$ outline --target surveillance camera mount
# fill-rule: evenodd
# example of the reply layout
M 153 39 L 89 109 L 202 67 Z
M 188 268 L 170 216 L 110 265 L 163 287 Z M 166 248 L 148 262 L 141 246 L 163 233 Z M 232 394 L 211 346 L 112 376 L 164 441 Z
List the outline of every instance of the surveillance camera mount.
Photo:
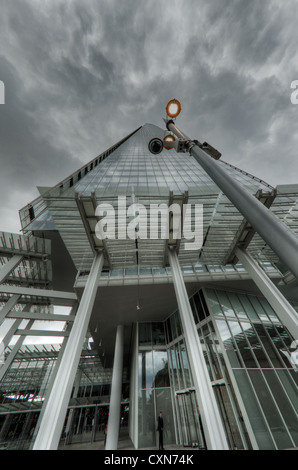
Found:
M 177 139 L 174 141 L 168 141 L 164 140 L 163 142 L 163 146 L 167 149 L 171 149 L 173 148 L 175 149 L 177 153 L 185 153 L 190 151 L 191 149 L 195 144 L 193 141 L 184 139 Z

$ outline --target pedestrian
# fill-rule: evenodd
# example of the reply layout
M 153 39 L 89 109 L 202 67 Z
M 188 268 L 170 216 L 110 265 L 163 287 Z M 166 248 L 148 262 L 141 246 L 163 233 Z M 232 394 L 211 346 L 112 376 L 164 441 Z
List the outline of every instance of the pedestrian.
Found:
M 107 435 L 108 427 L 108 423 L 106 423 L 105 425 L 104 432 L 105 436 L 104 443 L 104 447 L 106 445 Z
M 163 419 L 162 412 L 161 410 L 157 421 L 157 429 L 159 432 L 159 450 L 164 450 L 163 445 L 163 436 L 164 424 Z

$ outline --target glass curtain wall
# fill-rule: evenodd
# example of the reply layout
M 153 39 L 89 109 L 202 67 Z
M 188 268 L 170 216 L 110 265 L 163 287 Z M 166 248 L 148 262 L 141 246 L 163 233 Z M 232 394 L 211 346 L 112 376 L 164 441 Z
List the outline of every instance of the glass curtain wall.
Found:
M 29 345 L 23 347 L 2 379 L 0 386 L 0 448 L 9 450 L 18 449 L 28 449 L 34 436 L 34 432 L 45 395 L 46 390 L 57 359 L 59 345 L 52 346 L 52 349 L 39 349 Z
M 251 425 L 255 438 L 260 449 L 284 449 L 298 446 L 298 425 L 297 414 L 298 402 L 297 385 L 298 379 L 297 374 L 290 361 L 292 338 L 280 322 L 278 317 L 265 299 L 256 296 L 210 289 L 206 289 L 206 293 L 210 307 L 215 319 L 215 325 L 227 356 Z
M 0 384 L 0 449 L 13 450 L 26 450 L 32 448 L 36 435 L 36 427 L 42 407 L 56 363 L 61 344 L 57 345 L 30 345 L 22 346 Z M 108 418 L 112 370 L 103 367 L 96 350 L 83 348 L 81 357 L 60 441 L 60 446 L 104 440 L 104 428 Z M 121 426 L 126 427 L 128 423 L 128 415 L 129 409 L 127 368 L 123 372 L 123 398 L 121 414 Z
M 245 294 L 209 289 L 195 293 L 190 300 L 194 318 L 210 378 L 224 425 L 228 443 L 230 449 L 250 449 L 254 446 L 263 449 L 283 449 L 298 446 L 297 421 L 297 374 L 290 361 L 292 338 L 281 324 L 278 317 L 264 298 Z M 201 424 L 200 413 L 195 398 L 192 376 L 188 360 L 179 314 L 177 310 L 163 323 L 145 323 L 139 325 L 139 447 L 156 446 L 156 421 L 159 411 L 167 410 L 169 431 L 166 442 L 177 442 L 186 446 L 205 447 L 204 432 Z
M 250 440 L 241 415 L 218 340 L 203 293 L 200 291 L 191 298 L 190 302 L 193 314 L 210 378 L 224 425 L 228 443 L 230 449 L 251 448 Z M 169 352 L 171 360 L 171 371 L 172 385 L 176 398 L 176 411 L 179 424 L 179 443 L 185 446 L 197 446 L 201 448 L 206 448 L 204 433 L 201 420 L 199 407 L 196 402 L 191 371 L 189 365 L 178 312 L 175 312 L 166 322 L 169 345 Z
M 170 383 L 168 354 L 166 346 L 164 323 L 139 323 L 139 330 L 138 376 L 138 424 L 139 448 L 158 447 L 157 420 L 161 410 L 163 414 L 164 426 L 164 445 L 175 443 L 175 427 Z
M 75 380 L 73 390 L 68 409 L 60 442 L 60 446 L 66 446 L 72 444 L 92 443 L 96 441 L 102 441 L 102 448 L 104 448 L 105 428 L 108 422 L 110 397 L 112 376 L 112 369 L 103 367 L 101 359 L 93 348 L 88 354 L 81 358 Z M 120 424 L 121 428 L 127 427 L 128 423 L 129 402 L 128 397 L 128 380 L 127 367 L 123 371 L 121 418 Z
M 139 419 L 139 448 L 146 447 L 153 447 L 157 445 L 156 420 L 160 410 L 167 416 L 166 421 L 165 444 L 178 443 L 186 447 L 193 447 L 206 448 L 205 437 L 189 364 L 179 313 L 177 310 L 163 323 L 139 323 L 139 357 L 138 361 L 139 379 L 139 401 L 138 405 Z M 191 303 L 195 320 L 197 324 L 208 318 L 209 323 L 205 323 L 198 331 L 214 391 L 225 427 L 230 448 L 252 448 L 240 412 L 215 332 L 203 294 L 200 292 L 191 299 Z

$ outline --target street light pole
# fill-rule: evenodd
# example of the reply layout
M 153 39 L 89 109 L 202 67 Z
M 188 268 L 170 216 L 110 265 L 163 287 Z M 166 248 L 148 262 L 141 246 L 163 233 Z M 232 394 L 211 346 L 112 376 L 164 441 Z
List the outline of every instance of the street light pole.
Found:
M 167 129 L 175 134 L 180 139 L 187 141 L 189 152 L 217 185 L 256 231 L 298 279 L 298 238 L 295 233 L 282 222 L 275 215 L 222 168 L 220 164 L 203 150 L 193 141 L 177 128 L 173 121 L 166 121 Z

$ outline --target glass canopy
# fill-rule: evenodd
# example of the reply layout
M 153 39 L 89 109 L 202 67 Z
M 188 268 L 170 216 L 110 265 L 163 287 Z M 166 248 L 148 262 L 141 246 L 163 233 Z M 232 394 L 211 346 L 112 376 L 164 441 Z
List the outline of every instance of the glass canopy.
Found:
M 106 258 L 106 265 L 113 269 L 138 265 L 147 266 L 167 266 L 167 242 L 159 236 L 161 226 L 156 239 L 114 239 L 99 240 L 95 233 L 95 228 L 99 219 L 95 214 L 96 207 L 101 204 L 109 204 L 113 207 L 116 217 L 116 235 L 121 229 L 121 223 L 129 223 L 132 217 L 118 221 L 118 196 L 125 197 L 127 206 L 141 204 L 146 208 L 148 214 L 150 204 L 157 204 L 186 203 L 193 208 L 198 205 L 203 207 L 202 248 L 185 250 L 186 239 L 182 236 L 179 246 L 179 259 L 182 266 L 197 262 L 223 264 L 234 262 L 233 249 L 241 240 L 255 258 L 277 262 L 277 257 L 247 223 L 239 212 L 194 159 L 186 153 L 177 153 L 173 150 L 164 150 L 158 155 L 151 154 L 148 149 L 148 143 L 153 137 L 163 138 L 167 132 L 154 125 L 146 124 L 107 151 L 54 187 L 40 189 L 41 196 L 19 212 L 24 231 L 45 230 L 58 230 L 78 270 L 89 270 L 96 250 L 104 247 Z M 275 189 L 265 182 L 219 159 L 219 164 L 251 193 L 267 206 L 294 231 L 298 232 L 297 213 L 298 185 L 279 186 Z M 190 214 L 192 231 L 196 228 L 194 208 Z

